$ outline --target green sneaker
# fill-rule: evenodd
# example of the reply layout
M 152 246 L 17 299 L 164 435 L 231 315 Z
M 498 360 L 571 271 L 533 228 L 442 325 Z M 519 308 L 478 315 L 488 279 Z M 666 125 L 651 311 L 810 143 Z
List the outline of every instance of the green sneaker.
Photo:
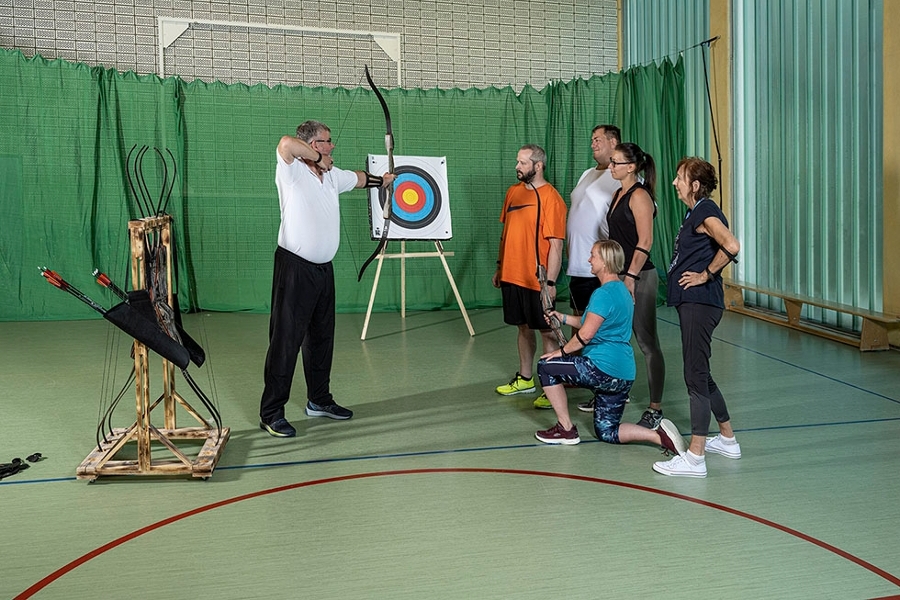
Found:
M 534 400 L 533 405 L 535 409 L 552 409 L 552 405 L 544 392 L 538 398 Z
M 535 391 L 534 378 L 525 379 L 517 372 L 514 378 L 507 384 L 502 385 L 496 388 L 496 393 L 507 396 L 523 393 L 530 393 Z

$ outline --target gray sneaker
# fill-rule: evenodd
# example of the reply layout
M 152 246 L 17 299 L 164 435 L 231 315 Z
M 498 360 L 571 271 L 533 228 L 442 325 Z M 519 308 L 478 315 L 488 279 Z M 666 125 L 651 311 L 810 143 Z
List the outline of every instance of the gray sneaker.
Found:
M 577 406 L 578 410 L 589 413 L 594 413 L 595 400 L 593 399 L 587 402 L 579 403 Z M 625 402 L 629 404 L 631 400 L 630 396 L 627 396 Z
M 650 429 L 656 429 L 663 418 L 663 414 L 661 410 L 657 410 L 649 408 L 642 414 L 640 419 L 637 423 L 637 425 Z
M 733 459 L 741 459 L 741 451 L 740 444 L 736 442 L 728 442 L 724 440 L 720 434 L 713 437 L 707 437 L 705 444 L 705 452 L 717 454 Z
M 577 406 L 578 410 L 583 412 L 592 413 L 594 412 L 594 401 L 593 399 L 587 402 L 579 403 Z
M 308 401 L 305 412 L 308 416 L 315 417 L 325 417 L 337 420 L 345 420 L 350 419 L 353 415 L 353 411 L 340 406 L 335 403 L 324 405 L 319 405 Z

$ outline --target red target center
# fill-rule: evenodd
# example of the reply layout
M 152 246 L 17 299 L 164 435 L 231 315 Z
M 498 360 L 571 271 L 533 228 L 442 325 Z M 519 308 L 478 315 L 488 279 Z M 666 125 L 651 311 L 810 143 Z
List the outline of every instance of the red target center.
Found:
M 420 210 L 424 207 L 426 200 L 426 193 L 418 183 L 407 181 L 396 187 L 394 195 L 396 202 L 400 209 L 406 212 L 414 213 Z

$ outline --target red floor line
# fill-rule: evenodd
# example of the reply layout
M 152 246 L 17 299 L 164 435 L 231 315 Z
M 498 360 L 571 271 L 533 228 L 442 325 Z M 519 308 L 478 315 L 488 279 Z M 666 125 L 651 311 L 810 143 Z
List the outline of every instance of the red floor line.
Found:
M 487 468 L 424 468 L 420 469 L 395 470 L 353 474 L 290 484 L 237 496 L 190 510 L 151 524 L 120 537 L 83 555 L 51 573 L 16 596 L 12 600 L 25 600 L 81 565 L 100 555 L 140 536 L 195 515 L 254 498 L 310 486 L 359 479 L 400 475 L 435 473 L 484 473 L 525 475 L 568 479 L 614 486 L 647 492 L 682 500 L 738 516 L 778 530 L 820 547 L 860 566 L 899 587 L 900 579 L 870 563 L 827 543 L 785 526 L 757 516 L 719 504 L 709 502 L 688 496 L 635 484 L 587 476 L 570 474 L 527 470 Z

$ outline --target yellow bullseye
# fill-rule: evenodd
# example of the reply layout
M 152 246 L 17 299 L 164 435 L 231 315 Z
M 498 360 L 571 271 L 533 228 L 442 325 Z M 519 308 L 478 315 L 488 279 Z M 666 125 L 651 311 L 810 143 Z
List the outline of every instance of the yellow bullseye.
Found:
M 418 201 L 418 194 L 413 190 L 408 189 L 404 190 L 401 196 L 401 199 L 406 205 L 411 206 L 415 205 Z

